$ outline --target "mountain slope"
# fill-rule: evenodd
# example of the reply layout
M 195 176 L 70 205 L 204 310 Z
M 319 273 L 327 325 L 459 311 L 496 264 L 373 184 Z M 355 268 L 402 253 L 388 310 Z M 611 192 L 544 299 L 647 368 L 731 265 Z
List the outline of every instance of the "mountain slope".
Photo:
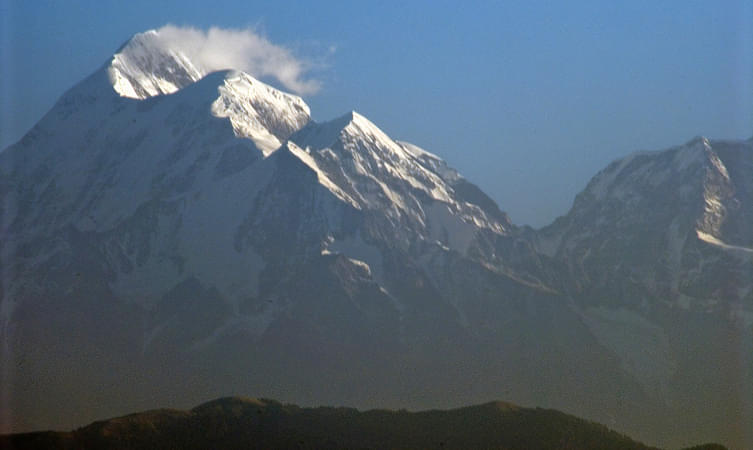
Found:
M 97 422 L 69 433 L 38 433 L 0 438 L 0 446 L 12 444 L 15 449 L 47 448 L 52 449 L 85 448 L 91 449 L 150 448 L 306 448 L 348 449 L 361 448 L 475 448 L 524 449 L 648 449 L 650 448 L 595 423 L 589 422 L 552 410 L 522 408 L 499 402 L 450 410 L 416 412 L 376 410 L 362 412 L 348 408 L 302 408 L 269 400 L 225 398 L 203 404 L 189 411 L 171 410 L 155 410 Z
M 685 411 L 684 422 L 696 429 L 712 425 L 737 442 L 751 442 L 753 359 L 753 256 L 751 252 L 753 208 L 753 141 L 712 141 L 700 137 L 665 151 L 636 153 L 615 162 L 596 175 L 576 199 L 570 212 L 533 236 L 537 250 L 560 261 L 564 269 L 560 289 L 570 295 L 582 308 L 584 320 L 600 343 L 617 355 L 623 368 L 633 375 L 645 390 L 663 398 L 665 402 Z
M 224 83 L 218 89 L 219 95 L 212 105 L 212 113 L 217 116 L 229 118 L 237 135 L 251 139 L 266 154 L 278 148 L 287 137 L 310 121 L 310 110 L 301 98 L 279 91 L 241 72 L 234 72 L 225 77 Z M 196 82 L 210 73 L 208 69 L 191 60 L 182 49 L 158 31 L 152 30 L 137 34 L 119 49 L 105 69 L 113 90 L 123 97 L 141 100 L 164 94 L 171 94 Z
M 188 63 L 176 51 L 148 45 L 155 33 L 137 35 L 109 63 L 67 93 L 22 141 L 0 153 L 3 237 L 3 362 L 13 415 L 7 419 L 16 430 L 59 422 L 64 404 L 81 416 L 65 412 L 71 425 L 123 405 L 132 408 L 185 395 L 186 389 L 198 398 L 226 389 L 294 394 L 304 399 L 376 406 L 433 405 L 437 397 L 452 405 L 471 395 L 487 398 L 498 378 L 482 376 L 491 369 L 471 359 L 494 350 L 493 336 L 502 332 L 514 337 L 531 331 L 509 324 L 510 316 L 532 324 L 538 311 L 573 322 L 584 340 L 589 338 L 574 312 L 556 301 L 534 271 L 519 270 L 494 249 L 515 241 L 513 225 L 489 200 L 438 158 L 409 144 L 397 143 L 356 112 L 322 125 L 309 122 L 308 109 L 299 98 L 281 93 L 240 72 L 228 71 L 188 77 Z M 524 367 L 525 372 L 572 363 L 552 360 L 517 361 L 527 346 L 555 342 L 558 331 L 546 331 L 493 363 Z M 510 287 L 508 293 L 477 285 L 478 293 L 470 301 L 460 288 L 449 290 L 438 285 L 452 278 L 455 267 L 481 280 Z M 86 384 L 114 386 L 99 398 L 75 395 Z M 184 375 L 191 387 L 165 386 L 167 373 Z M 485 380 L 479 385 L 459 387 L 462 371 Z M 130 92 L 112 74 L 116 70 L 129 73 Z M 424 379 L 440 369 L 446 378 L 427 385 Z M 523 401 L 545 395 L 524 388 Z M 357 386 L 358 373 L 379 374 Z M 527 245 L 519 257 L 539 260 Z M 593 365 L 611 364 L 594 352 Z M 456 395 L 435 396 L 448 388 L 458 390 Z M 515 383 L 524 387 L 525 374 L 517 373 Z M 157 90 L 168 82 L 179 90 Z M 436 356 L 453 355 L 447 362 Z
M 744 273 L 753 253 L 753 232 L 749 226 L 753 214 L 750 170 L 753 165 L 753 142 L 714 142 L 698 137 L 684 145 L 661 152 L 635 154 L 613 163 L 597 175 L 577 198 L 571 212 L 540 232 L 538 250 L 566 261 L 575 280 L 585 280 L 582 287 L 573 287 L 581 299 L 602 295 L 584 290 L 617 285 L 617 280 L 633 279 L 647 290 L 659 295 L 662 301 L 693 310 L 718 310 L 726 307 L 731 295 L 741 300 L 751 296 L 750 285 L 730 286 L 726 278 L 715 276 L 703 277 L 704 267 L 727 257 Z M 600 264 L 601 260 L 614 254 L 623 255 L 624 261 L 617 267 Z M 753 322 L 750 309 L 737 304 L 738 319 L 749 324 Z M 737 283 L 746 283 L 745 275 Z M 646 298 L 643 303 L 654 303 Z

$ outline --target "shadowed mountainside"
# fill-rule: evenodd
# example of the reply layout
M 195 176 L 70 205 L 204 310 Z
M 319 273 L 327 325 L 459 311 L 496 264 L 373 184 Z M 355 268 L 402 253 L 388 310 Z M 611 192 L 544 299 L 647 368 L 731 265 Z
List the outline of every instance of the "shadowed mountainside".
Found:
M 323 448 L 332 449 L 349 448 L 465 448 L 536 449 L 651 449 L 646 446 L 599 424 L 574 417 L 555 410 L 523 408 L 508 403 L 496 402 L 449 410 L 434 410 L 419 412 L 376 410 L 361 412 L 355 409 L 326 407 L 304 408 L 267 399 L 249 399 L 233 397 L 211 401 L 188 411 L 168 409 L 153 410 L 97 422 L 71 432 L 44 432 L 20 434 L 0 437 L 0 449 L 118 449 L 149 448 L 154 449 L 247 448 Z M 725 448 L 710 444 L 693 448 L 714 450 Z

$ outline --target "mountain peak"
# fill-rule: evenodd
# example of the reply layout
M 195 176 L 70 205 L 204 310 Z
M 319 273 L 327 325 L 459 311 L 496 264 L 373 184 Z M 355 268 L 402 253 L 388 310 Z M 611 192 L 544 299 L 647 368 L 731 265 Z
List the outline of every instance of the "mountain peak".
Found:
M 142 99 L 158 95 L 170 94 L 202 78 L 207 74 L 208 70 L 190 59 L 179 47 L 167 41 L 158 30 L 150 30 L 135 35 L 114 54 L 107 71 L 114 89 L 123 97 Z
M 228 71 L 223 82 L 218 88 L 219 96 L 212 106 L 212 113 L 218 117 L 228 117 L 233 125 L 236 135 L 253 140 L 257 147 L 266 155 L 279 148 L 282 143 L 311 120 L 309 107 L 300 97 L 280 91 L 240 71 Z
M 340 133 L 344 131 L 348 134 L 353 135 L 362 134 L 361 131 L 369 130 L 373 133 L 375 132 L 386 137 L 388 136 L 366 117 L 354 110 L 352 110 L 326 123 L 327 127 L 333 131 Z
M 696 145 L 710 146 L 710 142 L 708 138 L 704 137 L 705 136 L 698 135 L 689 140 L 688 142 L 683 145 L 688 146 L 698 146 Z
M 225 68 L 217 85 L 218 96 L 211 106 L 212 115 L 229 119 L 237 136 L 251 139 L 265 155 L 272 153 L 293 133 L 310 121 L 310 109 L 301 98 L 278 90 L 256 79 L 247 73 L 231 68 Z M 106 69 L 113 89 L 122 97 L 142 100 L 154 96 L 171 94 L 192 84 L 203 78 L 213 71 L 189 57 L 188 44 L 170 37 L 157 30 L 150 30 L 135 35 L 116 52 Z

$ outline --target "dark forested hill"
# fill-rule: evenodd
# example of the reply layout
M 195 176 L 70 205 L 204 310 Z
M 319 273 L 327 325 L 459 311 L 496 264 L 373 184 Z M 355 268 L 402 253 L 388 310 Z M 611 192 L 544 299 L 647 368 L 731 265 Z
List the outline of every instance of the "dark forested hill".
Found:
M 355 409 L 326 407 L 304 408 L 271 400 L 246 399 L 233 397 L 211 401 L 188 411 L 165 409 L 149 411 L 97 422 L 71 432 L 46 432 L 19 434 L 0 438 L 0 448 L 5 449 L 225 449 L 315 449 L 422 448 L 464 449 L 475 448 L 516 449 L 647 449 L 651 448 L 598 424 L 553 410 L 525 408 L 506 403 L 496 402 L 449 410 L 435 410 L 419 412 L 376 410 L 362 412 Z M 712 446 L 698 448 L 716 449 Z

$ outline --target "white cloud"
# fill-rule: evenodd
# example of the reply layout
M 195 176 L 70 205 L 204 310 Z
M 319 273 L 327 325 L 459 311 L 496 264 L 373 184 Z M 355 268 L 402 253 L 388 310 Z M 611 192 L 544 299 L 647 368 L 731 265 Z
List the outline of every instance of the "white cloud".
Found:
M 250 29 L 228 29 L 213 27 L 206 31 L 190 27 L 180 27 L 172 25 L 167 25 L 157 30 L 165 45 L 172 48 L 180 48 L 193 63 L 201 65 L 208 72 L 219 70 L 232 69 L 242 70 L 257 78 L 272 77 L 276 79 L 286 88 L 299 94 L 312 94 L 320 89 L 321 83 L 314 79 L 308 79 L 306 75 L 312 64 L 295 56 L 289 49 L 275 44 Z

